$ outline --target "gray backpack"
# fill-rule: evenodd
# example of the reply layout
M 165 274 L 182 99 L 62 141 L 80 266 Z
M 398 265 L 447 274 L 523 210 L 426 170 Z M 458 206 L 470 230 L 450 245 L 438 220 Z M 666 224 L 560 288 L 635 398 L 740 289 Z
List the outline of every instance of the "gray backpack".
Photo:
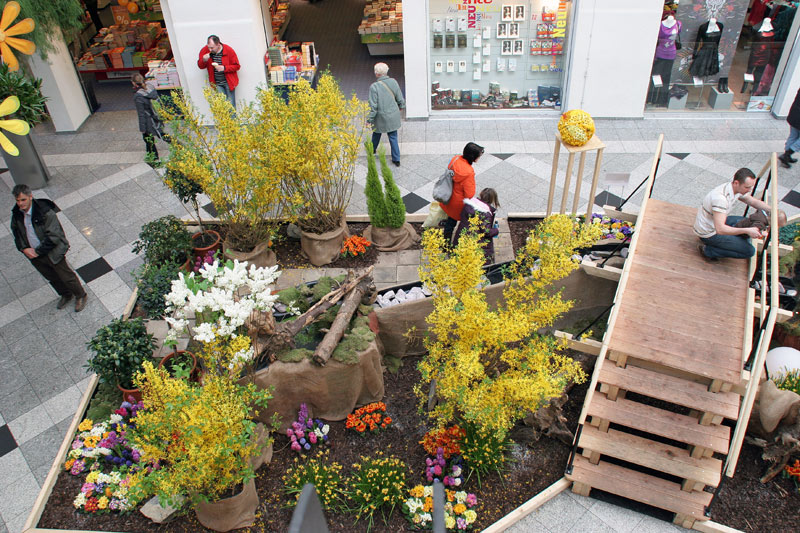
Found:
M 434 186 L 432 195 L 433 199 L 444 204 L 449 203 L 453 190 L 453 181 L 454 171 L 448 166 L 444 173 L 438 178 Z

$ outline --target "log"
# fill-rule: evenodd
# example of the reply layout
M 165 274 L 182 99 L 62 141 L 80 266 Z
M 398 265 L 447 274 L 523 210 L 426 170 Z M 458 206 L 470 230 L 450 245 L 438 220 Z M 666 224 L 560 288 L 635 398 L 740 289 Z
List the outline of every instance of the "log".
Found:
M 372 280 L 368 278 L 360 280 L 358 284 L 352 288 L 345 298 L 335 318 L 327 332 L 317 347 L 312 358 L 314 362 L 321 366 L 325 365 L 344 334 L 351 320 L 353 315 L 358 308 L 364 295 L 372 290 Z
M 258 343 L 261 348 L 258 354 L 259 362 L 267 353 L 271 362 L 275 360 L 275 354 L 288 345 L 293 345 L 293 338 L 307 326 L 313 322 L 322 314 L 335 304 L 355 287 L 364 279 L 371 276 L 374 267 L 371 266 L 357 276 L 351 271 L 341 285 L 324 296 L 307 311 L 293 321 L 280 323 L 276 325 L 274 334 L 270 336 L 263 342 Z

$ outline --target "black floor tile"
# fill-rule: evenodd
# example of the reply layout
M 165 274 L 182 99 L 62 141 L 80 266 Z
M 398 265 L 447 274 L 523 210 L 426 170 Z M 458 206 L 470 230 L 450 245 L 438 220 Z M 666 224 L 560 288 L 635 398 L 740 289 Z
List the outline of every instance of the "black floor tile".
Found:
M 83 280 L 84 282 L 88 283 L 113 270 L 104 258 L 101 257 L 83 266 L 76 269 L 76 271 Z
M 0 458 L 18 447 L 17 443 L 7 425 L 2 425 L 0 428 Z
M 502 160 L 505 160 L 515 154 L 507 153 L 497 153 L 493 154 L 490 154 Z
M 403 201 L 406 207 L 406 213 L 414 213 L 418 211 L 424 207 L 429 204 L 429 202 L 413 192 L 408 194 L 403 197 Z
M 688 153 L 670 153 L 666 154 L 672 156 L 681 160 L 685 159 L 688 155 L 691 155 Z
M 202 210 L 203 208 L 207 213 L 213 217 L 217 217 L 218 213 L 215 207 L 211 201 L 207 204 L 202 206 Z
M 800 193 L 794 190 L 791 191 L 785 195 L 781 201 L 789 204 L 795 207 L 800 207 Z
M 609 205 L 615 207 L 619 207 L 623 201 L 620 197 L 613 194 L 607 191 L 603 191 L 595 196 L 595 204 L 599 206 Z

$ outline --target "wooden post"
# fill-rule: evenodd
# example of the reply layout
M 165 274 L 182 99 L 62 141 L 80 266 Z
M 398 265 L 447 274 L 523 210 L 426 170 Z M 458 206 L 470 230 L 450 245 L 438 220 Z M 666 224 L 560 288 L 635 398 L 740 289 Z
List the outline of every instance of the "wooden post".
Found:
M 586 218 L 586 224 L 591 224 L 591 218 L 597 186 L 598 184 L 601 165 L 603 153 L 605 146 L 598 149 L 593 173 L 592 183 L 589 194 Z
M 586 152 L 581 152 L 579 163 L 577 180 L 576 182 L 573 201 L 572 214 L 577 214 L 579 202 L 582 183 L 582 176 L 585 168 Z
M 551 174 L 550 189 L 549 187 L 548 201 L 546 215 L 549 216 L 552 214 L 552 210 L 555 188 L 560 150 L 561 140 L 560 135 L 556 134 L 554 151 Z
M 566 210 L 566 206 L 569 194 L 569 190 L 571 182 L 573 168 L 574 164 L 575 154 L 574 152 L 570 152 L 568 156 L 568 160 L 564 184 L 562 192 L 562 196 L 560 208 L 560 213 L 564 214 Z M 580 182 L 580 179 L 577 180 Z

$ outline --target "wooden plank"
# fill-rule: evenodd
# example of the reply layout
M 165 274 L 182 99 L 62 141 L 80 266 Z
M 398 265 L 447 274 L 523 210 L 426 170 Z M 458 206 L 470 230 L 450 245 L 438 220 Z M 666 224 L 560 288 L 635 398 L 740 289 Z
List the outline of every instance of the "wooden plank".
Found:
M 723 322 L 712 322 L 700 319 L 691 315 L 660 308 L 658 314 L 661 325 L 669 325 L 669 329 L 680 331 L 689 336 L 700 338 L 714 338 L 718 344 L 741 349 L 740 336 L 727 319 Z M 643 314 L 653 313 L 652 306 L 646 307 L 637 306 L 630 302 L 626 302 L 619 314 L 619 319 L 641 321 Z
M 648 265 L 635 262 L 632 274 L 637 284 L 647 284 L 651 286 L 666 286 L 673 291 L 679 291 L 688 295 L 701 293 L 703 296 L 714 299 L 714 303 L 726 304 L 726 300 L 740 304 L 739 291 L 738 287 L 744 287 L 748 285 L 746 279 L 732 284 L 730 279 L 722 276 L 712 281 L 702 280 Z
M 563 338 L 567 340 L 568 346 L 571 349 L 592 355 L 599 355 L 602 345 L 602 343 L 593 339 L 587 338 L 580 340 L 575 340 L 573 334 L 557 330 L 554 332 L 554 336 L 558 338 Z
M 745 533 L 740 530 L 729 527 L 709 520 L 704 522 L 696 521 L 692 528 L 697 531 L 704 533 Z
M 716 487 L 721 479 L 722 461 L 714 458 L 692 458 L 687 450 L 616 430 L 609 430 L 606 434 L 591 425 L 585 425 L 580 438 L 579 447 L 610 456 L 635 464 L 673 475 L 683 479 L 695 480 L 710 486 Z
M 672 439 L 702 448 L 708 448 L 723 454 L 727 453 L 729 444 L 730 430 L 727 426 L 704 426 L 699 424 L 697 418 L 682 415 L 626 399 L 619 399 L 612 401 L 600 395 L 596 395 L 589 407 L 589 414 L 609 421 L 618 424 L 656 435 Z
M 651 310 L 648 316 L 643 316 L 641 320 L 654 321 L 659 318 L 652 312 L 658 309 L 663 308 L 679 312 L 683 312 L 699 318 L 706 317 L 713 322 L 717 323 L 726 321 L 732 325 L 732 327 L 739 328 L 744 322 L 745 315 L 744 302 L 744 297 L 740 306 L 732 309 L 719 309 L 706 307 L 705 310 L 690 308 L 681 301 L 670 298 L 656 302 L 648 293 L 639 293 L 628 291 L 623 296 L 621 305 L 625 306 L 629 301 L 638 306 L 649 305 Z
M 583 271 L 589 275 L 613 281 L 619 281 L 622 274 L 622 270 L 618 268 L 609 266 L 605 266 L 602 268 L 598 267 L 597 264 L 589 260 L 583 259 L 580 266 Z
M 566 489 L 570 487 L 571 482 L 564 477 L 557 481 L 535 496 L 515 509 L 499 520 L 483 530 L 483 533 L 500 533 L 519 521 L 523 518 Z
M 603 383 L 636 393 L 641 394 L 703 412 L 710 412 L 731 419 L 736 420 L 739 410 L 739 396 L 732 392 L 711 393 L 707 389 L 707 385 L 689 381 L 632 366 L 621 368 L 611 365 L 604 365 L 600 372 L 599 381 Z
M 575 459 L 573 473 L 565 477 L 570 480 L 609 492 L 656 507 L 670 511 L 690 515 L 698 520 L 706 520 L 703 515 L 705 507 L 711 502 L 712 494 L 698 491 L 689 493 L 680 490 L 679 484 L 602 461 L 597 465 L 593 465 L 578 455 Z
M 603 214 L 610 217 L 629 222 L 635 225 L 638 219 L 638 214 L 620 211 L 613 206 L 606 205 L 602 206 Z
M 662 365 L 683 370 L 711 379 L 720 379 L 727 382 L 736 383 L 741 379 L 741 370 L 738 366 L 734 368 L 727 368 L 708 361 L 697 360 L 690 355 L 684 356 L 666 351 L 658 348 L 654 348 L 652 344 L 616 340 L 612 339 L 608 349 L 619 355 L 634 357 L 658 363 Z
M 712 268 L 712 265 L 702 268 L 694 265 L 690 270 L 683 266 L 674 262 L 670 259 L 669 254 L 663 254 L 665 258 L 657 257 L 661 254 L 641 254 L 637 259 L 637 264 L 646 265 L 663 271 L 667 271 L 702 280 L 706 280 L 711 282 L 718 281 L 723 274 L 719 269 Z
M 793 313 L 794 312 L 779 308 L 778 309 L 776 318 L 778 323 L 782 323 L 787 321 L 793 317 Z M 760 302 L 755 302 L 753 307 L 755 315 L 760 315 L 762 306 Z
M 697 308 L 713 308 L 726 311 L 733 307 L 738 307 L 741 311 L 741 318 L 744 319 L 744 312 L 746 292 L 743 287 L 741 297 L 736 299 L 736 293 L 731 291 L 723 292 L 706 284 L 692 281 L 690 286 L 680 286 L 677 281 L 672 284 L 658 283 L 657 277 L 643 273 L 643 265 L 635 264 L 632 269 L 631 279 L 627 290 L 637 293 L 647 294 L 654 301 L 659 302 L 664 299 L 672 299 L 680 301 L 684 305 L 691 305 Z
M 653 242 L 654 239 L 643 232 L 644 238 L 640 253 L 645 256 L 661 260 L 670 263 L 678 263 L 693 270 L 707 271 L 714 272 L 719 276 L 723 274 L 732 278 L 734 283 L 738 280 L 750 281 L 746 274 L 747 264 L 745 260 L 732 258 L 719 259 L 715 262 L 708 262 L 702 258 L 696 245 L 689 247 L 672 247 L 668 249 L 657 242 Z

